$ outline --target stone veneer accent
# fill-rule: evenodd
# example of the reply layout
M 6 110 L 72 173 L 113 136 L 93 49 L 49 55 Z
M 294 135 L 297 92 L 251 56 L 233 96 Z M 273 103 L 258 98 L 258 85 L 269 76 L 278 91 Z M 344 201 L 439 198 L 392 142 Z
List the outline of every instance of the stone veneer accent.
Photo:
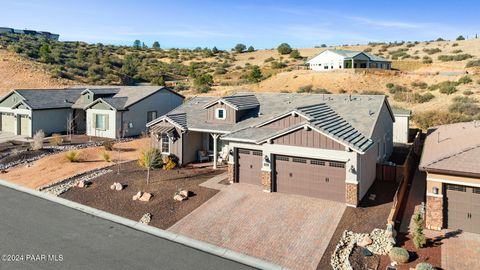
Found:
M 428 229 L 437 230 L 441 230 L 443 226 L 443 197 L 428 196 L 427 194 L 426 199 L 426 216 L 425 223 L 426 221 L 426 226 Z
M 358 184 L 348 183 L 346 183 L 346 187 L 345 198 L 347 204 L 356 207 L 358 204 Z
M 227 163 L 227 168 L 228 180 L 233 183 L 235 178 L 235 169 L 234 164 Z
M 269 171 L 262 171 L 262 173 L 261 178 L 262 176 L 261 182 L 264 189 L 265 190 L 271 191 L 271 172 Z

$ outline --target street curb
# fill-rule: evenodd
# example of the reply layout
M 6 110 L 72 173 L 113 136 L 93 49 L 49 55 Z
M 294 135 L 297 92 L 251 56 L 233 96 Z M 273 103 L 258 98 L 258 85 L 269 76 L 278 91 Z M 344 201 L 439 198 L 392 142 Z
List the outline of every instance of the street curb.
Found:
M 75 202 L 71 201 L 49 194 L 21 186 L 4 180 L 0 180 L 0 186 L 2 186 L 32 195 L 82 212 L 107 220 L 132 228 L 136 230 L 156 236 L 176 243 L 202 251 L 211 254 L 252 267 L 260 269 L 266 269 L 287 270 L 287 268 L 247 255 L 216 246 L 208 243 L 197 240 L 144 224 L 125 218 Z

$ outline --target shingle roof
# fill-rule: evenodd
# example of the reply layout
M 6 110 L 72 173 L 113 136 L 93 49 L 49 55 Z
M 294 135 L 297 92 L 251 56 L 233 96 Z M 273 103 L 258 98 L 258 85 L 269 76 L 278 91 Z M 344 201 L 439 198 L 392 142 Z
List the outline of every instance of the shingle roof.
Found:
M 420 164 L 420 169 L 428 171 L 443 171 L 461 175 L 466 174 L 475 174 L 480 176 L 480 122 L 471 121 L 473 122 L 458 123 L 440 126 L 430 129 L 426 138 Z
M 411 110 L 395 107 L 392 107 L 392 111 L 394 115 L 406 115 L 410 116 L 411 114 Z
M 382 57 L 366 52 L 358 51 L 344 50 L 328 49 L 327 51 L 330 51 L 342 56 L 347 59 L 350 59 L 355 57 L 358 55 L 363 53 L 365 55 L 372 61 L 383 62 L 391 62 L 391 61 Z M 317 54 L 310 59 L 312 59 L 319 55 L 319 54 Z M 326 52 L 324 51 L 320 53 L 321 55 L 321 53 Z
M 214 104 L 218 102 L 222 102 L 229 105 L 230 106 L 236 110 L 242 110 L 254 108 L 259 106 L 260 105 L 258 100 L 255 95 L 249 94 L 245 95 L 237 95 L 225 97 L 223 97 L 208 104 L 204 107 L 209 107 Z
M 311 125 L 316 125 L 337 136 L 344 136 L 345 142 L 360 150 L 368 148 L 374 127 L 379 117 L 380 111 L 386 99 L 384 95 L 348 95 L 316 94 L 311 95 L 286 93 L 254 93 L 260 106 L 250 110 L 243 116 L 243 120 L 235 124 L 222 124 L 206 122 L 207 115 L 206 105 L 218 100 L 218 97 L 208 97 L 204 96 L 196 97 L 178 107 L 166 115 L 170 118 L 174 115 L 182 114 L 181 123 L 187 129 L 215 131 L 221 133 L 227 133 L 223 139 L 249 140 L 257 142 L 268 136 L 276 134 L 279 130 L 260 128 L 259 125 L 289 112 L 303 110 L 303 114 L 318 115 L 323 108 L 324 113 L 330 113 L 333 118 L 346 129 L 333 129 L 330 125 L 321 126 L 327 122 L 312 121 Z M 245 92 L 233 96 L 246 96 Z M 149 125 L 154 125 L 156 121 L 152 121 Z M 341 132 L 348 130 L 345 134 Z M 350 133 L 352 127 L 354 131 Z
M 69 108 L 73 105 L 80 95 L 82 91 L 81 89 L 16 89 L 15 91 L 24 98 L 24 102 L 33 109 L 46 109 L 65 108 Z

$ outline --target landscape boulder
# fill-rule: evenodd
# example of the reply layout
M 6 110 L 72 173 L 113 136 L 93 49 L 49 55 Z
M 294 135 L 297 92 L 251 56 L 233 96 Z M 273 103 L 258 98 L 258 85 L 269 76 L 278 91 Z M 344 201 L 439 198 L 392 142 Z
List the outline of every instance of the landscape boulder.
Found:
M 140 191 L 138 191 L 138 193 L 132 197 L 132 200 L 137 201 L 135 200 L 139 200 L 142 195 L 142 192 Z
M 181 194 L 177 194 L 172 198 L 177 201 L 182 201 L 187 199 L 188 198 L 180 195 Z
M 120 191 L 123 190 L 123 185 L 117 182 L 114 182 L 110 187 L 111 191 L 112 190 Z
M 90 182 L 85 180 L 82 180 L 77 183 L 77 187 L 81 188 L 85 188 L 89 186 L 90 184 Z
M 139 200 L 142 201 L 146 202 L 149 201 L 152 196 L 152 194 L 150 193 L 144 192 L 146 193 L 144 193 L 140 196 Z
M 189 197 L 189 191 L 185 190 L 181 190 L 179 193 L 179 195 L 185 197 Z
M 149 213 L 145 213 L 142 217 L 139 222 L 145 224 L 149 224 L 151 221 L 151 217 L 153 216 Z
M 365 247 L 372 244 L 373 242 L 371 238 L 367 235 L 366 235 L 356 244 L 361 247 Z

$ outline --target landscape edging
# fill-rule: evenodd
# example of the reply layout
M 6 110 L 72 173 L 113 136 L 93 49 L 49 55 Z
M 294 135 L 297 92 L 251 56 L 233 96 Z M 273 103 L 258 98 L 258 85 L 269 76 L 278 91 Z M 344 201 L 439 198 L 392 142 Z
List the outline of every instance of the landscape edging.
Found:
M 116 215 L 81 204 L 39 191 L 25 187 L 0 179 L 0 185 L 18 191 L 56 203 L 82 212 L 132 228 L 136 230 L 156 236 L 176 243 L 202 251 L 211 254 L 252 267 L 262 269 L 273 269 L 286 270 L 287 268 L 247 255 L 216 246 L 208 243 L 197 240 L 144 224 Z

